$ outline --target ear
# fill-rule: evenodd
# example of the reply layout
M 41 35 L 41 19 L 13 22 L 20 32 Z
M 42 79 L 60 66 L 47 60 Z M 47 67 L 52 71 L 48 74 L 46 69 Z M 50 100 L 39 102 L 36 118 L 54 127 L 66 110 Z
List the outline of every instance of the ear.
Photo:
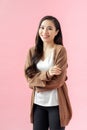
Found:
M 55 34 L 55 37 L 59 32 L 59 30 L 57 30 Z

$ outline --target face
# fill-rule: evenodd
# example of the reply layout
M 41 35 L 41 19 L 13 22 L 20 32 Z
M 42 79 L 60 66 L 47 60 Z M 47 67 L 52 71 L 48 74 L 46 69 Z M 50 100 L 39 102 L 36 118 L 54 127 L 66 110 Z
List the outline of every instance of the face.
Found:
M 39 35 L 42 41 L 44 42 L 48 42 L 49 43 L 54 42 L 54 39 L 58 32 L 58 30 L 56 30 L 54 23 L 50 20 L 44 20 L 41 24 L 40 28 L 39 29 Z

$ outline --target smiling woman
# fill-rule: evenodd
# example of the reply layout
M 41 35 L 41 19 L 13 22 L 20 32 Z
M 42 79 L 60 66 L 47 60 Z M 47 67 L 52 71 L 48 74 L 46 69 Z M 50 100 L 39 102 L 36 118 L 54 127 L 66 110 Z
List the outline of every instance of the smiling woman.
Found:
M 62 40 L 62 36 L 61 29 L 60 25 L 58 21 L 55 17 L 51 16 L 45 16 L 45 17 L 41 19 L 36 36 L 36 43 L 35 47 L 30 48 L 29 50 L 27 59 L 25 65 L 25 75 L 29 84 L 30 88 L 34 89 L 33 90 L 32 92 L 31 105 L 31 118 L 30 116 L 31 121 L 33 124 L 33 130 L 48 130 L 49 127 L 52 130 L 57 130 L 57 129 L 61 130 L 65 130 L 65 127 L 69 122 L 72 116 L 72 111 L 69 98 L 67 91 L 67 87 L 65 82 L 67 78 L 66 72 L 67 70 L 67 55 L 65 47 L 63 45 Z
M 53 22 L 49 20 L 44 20 L 41 25 L 39 31 L 39 35 L 42 40 L 44 43 L 44 44 L 49 43 L 50 44 L 55 44 L 50 42 L 54 42 L 54 37 L 57 35 L 58 31 L 58 29 L 57 31 Z

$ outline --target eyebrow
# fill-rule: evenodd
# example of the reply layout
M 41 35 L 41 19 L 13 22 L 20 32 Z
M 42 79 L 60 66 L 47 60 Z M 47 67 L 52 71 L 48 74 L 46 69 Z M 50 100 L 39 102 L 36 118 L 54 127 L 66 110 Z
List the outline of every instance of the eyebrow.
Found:
M 46 27 L 43 25 L 39 26 L 42 27 Z M 54 28 L 51 26 L 46 26 L 49 27 Z

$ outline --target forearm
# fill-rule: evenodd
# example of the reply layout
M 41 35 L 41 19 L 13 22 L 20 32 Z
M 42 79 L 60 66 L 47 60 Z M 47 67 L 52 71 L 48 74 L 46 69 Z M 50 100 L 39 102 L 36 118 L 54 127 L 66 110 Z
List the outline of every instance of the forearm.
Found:
M 35 91 L 36 90 L 38 92 L 43 92 L 53 90 L 53 88 L 48 88 L 36 87 Z

